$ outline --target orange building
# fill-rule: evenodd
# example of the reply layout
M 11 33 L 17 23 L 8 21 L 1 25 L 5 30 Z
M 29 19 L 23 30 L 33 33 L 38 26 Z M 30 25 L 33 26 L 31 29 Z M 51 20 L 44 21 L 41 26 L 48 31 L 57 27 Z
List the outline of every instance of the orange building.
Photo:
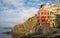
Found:
M 40 26 L 49 25 L 50 27 L 49 15 L 49 11 L 45 10 L 39 10 L 38 13 L 38 23 Z

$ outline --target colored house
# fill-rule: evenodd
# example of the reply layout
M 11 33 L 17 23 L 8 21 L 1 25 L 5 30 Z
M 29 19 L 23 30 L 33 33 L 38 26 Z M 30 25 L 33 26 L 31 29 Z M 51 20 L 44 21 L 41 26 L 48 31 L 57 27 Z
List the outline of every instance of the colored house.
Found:
M 55 27 L 55 13 L 51 11 L 49 14 L 50 21 L 50 25 L 51 27 Z
M 39 10 L 38 13 L 39 17 L 38 15 L 38 22 L 40 26 L 42 26 L 46 25 L 50 26 L 49 15 L 49 11 L 45 10 Z

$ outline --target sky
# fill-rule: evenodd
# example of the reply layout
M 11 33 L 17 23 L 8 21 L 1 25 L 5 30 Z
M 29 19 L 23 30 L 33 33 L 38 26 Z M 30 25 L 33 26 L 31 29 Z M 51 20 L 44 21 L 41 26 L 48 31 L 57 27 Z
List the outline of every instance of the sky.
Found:
M 0 0 L 0 27 L 12 27 L 16 24 L 19 24 L 24 22 L 29 18 L 35 15 L 36 13 L 37 15 L 37 11 L 39 10 L 41 4 L 50 3 L 51 4 L 56 2 L 56 0 Z M 57 0 L 58 2 L 60 1 L 58 0 Z

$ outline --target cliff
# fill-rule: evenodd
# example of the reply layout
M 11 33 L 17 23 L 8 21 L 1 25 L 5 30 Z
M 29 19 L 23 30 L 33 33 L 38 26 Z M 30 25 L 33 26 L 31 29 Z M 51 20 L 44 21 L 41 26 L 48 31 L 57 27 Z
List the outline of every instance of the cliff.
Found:
M 37 20 L 36 19 L 37 15 L 34 16 L 25 21 L 24 23 L 15 25 L 12 30 L 12 33 L 15 34 L 19 34 L 23 35 L 26 34 L 24 35 L 32 33 L 32 30 L 35 25 Z
M 12 33 L 15 34 L 19 34 L 26 35 L 32 33 L 32 30 L 36 23 L 37 19 L 36 17 L 38 16 L 36 15 L 32 17 L 25 21 L 24 23 L 15 25 L 12 30 Z M 55 10 L 58 10 L 58 14 L 60 14 L 60 8 L 59 10 L 60 6 L 60 2 L 59 4 L 57 3 L 55 4 L 50 5 L 49 9 L 59 7 Z
M 49 5 L 48 9 L 55 9 L 56 10 L 56 14 L 60 14 L 60 3 L 57 3 Z

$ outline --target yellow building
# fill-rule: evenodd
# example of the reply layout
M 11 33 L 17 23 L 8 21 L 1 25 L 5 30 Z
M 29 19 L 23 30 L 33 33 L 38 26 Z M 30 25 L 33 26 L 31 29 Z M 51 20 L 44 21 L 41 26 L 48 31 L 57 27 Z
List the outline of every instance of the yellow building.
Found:
M 50 25 L 51 27 L 55 27 L 55 14 L 52 10 L 49 14 L 50 16 L 49 15 L 50 21 Z

